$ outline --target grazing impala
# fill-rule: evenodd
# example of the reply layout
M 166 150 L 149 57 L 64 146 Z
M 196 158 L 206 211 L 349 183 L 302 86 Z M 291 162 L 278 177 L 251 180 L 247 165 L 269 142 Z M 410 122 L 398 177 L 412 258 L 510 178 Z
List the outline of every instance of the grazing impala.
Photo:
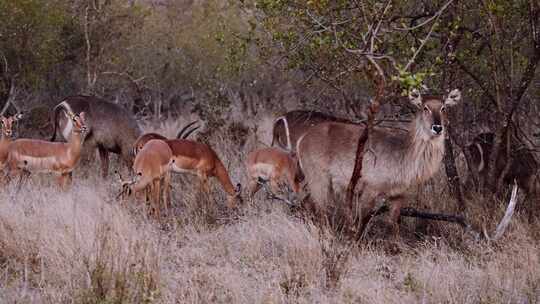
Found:
M 249 184 L 249 193 L 251 198 L 260 188 L 259 178 L 266 181 L 269 180 L 272 190 L 277 193 L 279 189 L 279 184 L 286 181 L 293 191 L 297 193 L 300 191 L 300 176 L 297 164 L 296 155 L 277 148 L 268 148 L 258 149 L 249 153 L 246 163 L 246 167 L 248 172 Z
M 458 103 L 461 98 L 460 90 L 454 90 L 445 97 L 437 96 L 422 96 L 416 92 L 411 93 L 410 102 L 419 109 L 406 132 L 375 127 L 370 134 L 365 150 L 362 173 L 358 186 L 362 194 L 350 220 L 359 215 L 361 219 L 361 232 L 369 219 L 368 215 L 372 210 L 378 196 L 385 195 L 390 203 L 390 218 L 396 234 L 400 231 L 397 222 L 400 215 L 400 208 L 406 191 L 412 186 L 421 184 L 433 176 L 439 169 L 444 153 L 445 124 L 447 123 L 446 108 Z M 299 141 L 297 147 L 300 165 L 306 180 L 316 208 L 320 212 L 326 212 L 328 205 L 333 199 L 332 193 L 343 193 L 347 186 L 351 177 L 354 166 L 358 140 L 366 126 L 343 123 L 329 122 L 312 127 Z
M 3 170 L 5 168 L 8 155 L 8 146 L 12 143 L 13 133 L 13 124 L 17 121 L 22 118 L 22 113 L 15 114 L 17 115 L 9 117 L 0 116 L 0 126 L 1 130 L 0 141 L 0 170 Z
M 77 166 L 80 158 L 84 133 L 87 129 L 85 122 L 85 111 L 75 115 L 67 103 L 61 103 L 56 107 L 64 107 L 66 114 L 73 126 L 67 143 L 55 142 L 51 142 L 34 139 L 18 139 L 12 142 L 8 148 L 8 155 L 7 164 L 11 172 L 20 171 L 22 170 L 27 173 L 40 172 L 48 172 L 58 174 L 60 187 L 65 190 L 67 186 L 71 183 L 72 173 L 73 169 Z
M 135 143 L 135 149 L 144 148 L 147 142 L 153 139 L 157 139 L 162 140 L 167 143 L 172 151 L 174 163 L 172 165 L 172 171 L 176 173 L 192 173 L 197 175 L 201 183 L 202 190 L 208 193 L 208 177 L 216 177 L 225 191 L 228 195 L 228 208 L 235 208 L 236 202 L 239 198 L 241 185 L 238 183 L 236 189 L 232 183 L 225 167 L 213 149 L 209 146 L 205 144 L 190 140 L 182 139 L 167 139 L 159 134 L 149 133 L 141 136 Z
M 128 186 L 131 192 L 138 193 L 144 190 L 148 192 L 152 208 L 158 219 L 161 218 L 161 208 L 160 204 L 161 196 L 161 189 L 163 189 L 163 201 L 165 208 L 168 208 L 170 197 L 169 184 L 170 186 L 170 175 L 171 163 L 175 161 L 172 158 L 172 151 L 164 141 L 154 139 L 148 141 L 135 157 L 133 168 L 136 177 L 131 181 L 122 181 L 122 187 Z
M 311 127 L 324 122 L 337 122 L 352 123 L 351 121 L 315 111 L 294 110 L 296 111 L 290 111 L 275 119 L 272 132 L 273 136 L 271 146 L 277 145 L 278 146 L 289 151 L 296 151 L 297 143 L 298 139 Z

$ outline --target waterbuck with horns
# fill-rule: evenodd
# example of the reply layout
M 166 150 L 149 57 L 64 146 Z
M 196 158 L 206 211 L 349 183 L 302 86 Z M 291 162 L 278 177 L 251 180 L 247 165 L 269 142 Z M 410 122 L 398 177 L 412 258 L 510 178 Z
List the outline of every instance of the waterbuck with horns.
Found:
M 361 175 L 357 188 L 362 194 L 352 210 L 348 219 L 350 223 L 359 216 L 361 220 L 361 226 L 359 231 L 363 231 L 365 225 L 378 197 L 385 195 L 390 204 L 390 220 L 393 225 L 394 231 L 398 235 L 399 229 L 397 224 L 404 195 L 411 186 L 418 185 L 432 177 L 439 169 L 444 153 L 445 125 L 447 121 L 446 108 L 457 104 L 462 97 L 458 89 L 452 91 L 446 96 L 421 95 L 415 91 L 410 94 L 409 100 L 417 109 L 415 117 L 410 124 L 407 132 L 379 127 L 374 127 L 370 133 L 365 150 Z M 335 198 L 334 194 L 344 194 L 350 180 L 354 167 L 358 141 L 366 125 L 351 124 L 335 122 L 327 122 L 312 127 L 298 140 L 297 149 L 300 165 L 305 177 L 316 211 L 327 216 L 328 206 Z M 339 199 L 334 202 L 344 201 Z
M 102 176 L 106 177 L 108 173 L 109 161 L 109 152 L 119 154 L 128 168 L 131 168 L 134 157 L 132 150 L 133 144 L 142 132 L 132 115 L 121 106 L 108 102 L 93 96 L 76 95 L 65 98 L 62 103 L 68 104 L 76 113 L 84 111 L 87 116 L 88 131 L 84 143 L 91 151 L 98 150 L 100 155 L 102 171 Z M 64 139 L 69 140 L 70 133 L 73 126 L 64 107 L 59 104 L 54 109 L 52 117 L 54 129 L 51 141 L 55 141 L 58 129 Z

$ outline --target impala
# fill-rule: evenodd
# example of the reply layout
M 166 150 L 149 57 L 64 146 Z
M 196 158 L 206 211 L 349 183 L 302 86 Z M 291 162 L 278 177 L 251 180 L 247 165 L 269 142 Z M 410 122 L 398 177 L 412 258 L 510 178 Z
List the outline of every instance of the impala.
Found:
M 169 184 L 170 186 L 170 173 L 171 165 L 174 161 L 172 158 L 172 152 L 168 145 L 163 140 L 149 140 L 137 154 L 134 161 L 133 170 L 135 174 L 135 178 L 131 181 L 123 181 L 120 176 L 122 184 L 122 188 L 128 187 L 131 193 L 139 193 L 146 190 L 149 197 L 153 212 L 159 220 L 161 217 L 161 208 L 160 204 L 161 198 L 161 189 L 163 189 L 163 204 L 167 210 L 170 198 Z
M 409 97 L 410 101 L 417 109 L 415 117 L 410 124 L 407 133 L 398 130 L 375 127 L 370 134 L 366 145 L 360 181 L 357 188 L 362 194 L 348 220 L 352 221 L 359 215 L 361 220 L 360 231 L 363 231 L 376 200 L 381 195 L 386 196 L 390 205 L 390 220 L 397 236 L 399 229 L 397 222 L 400 215 L 400 208 L 407 190 L 412 186 L 421 184 L 433 176 L 439 169 L 444 153 L 445 126 L 447 122 L 446 108 L 457 104 L 461 98 L 461 93 L 456 88 L 445 97 L 429 95 L 422 96 L 414 90 Z M 298 142 L 297 147 L 300 165 L 316 208 L 320 212 L 326 212 L 330 203 L 334 199 L 333 194 L 343 194 L 350 180 L 354 166 L 358 140 L 366 126 L 334 122 L 320 124 L 309 129 Z
M 260 189 L 261 185 L 258 180 L 270 181 L 271 190 L 277 193 L 280 183 L 287 182 L 293 191 L 297 193 L 300 191 L 300 174 L 297 163 L 296 155 L 277 148 L 270 147 L 270 148 L 257 149 L 249 153 L 247 158 L 246 165 L 249 182 L 249 193 L 251 198 Z
M 232 183 L 225 167 L 220 159 L 212 148 L 205 144 L 190 140 L 184 139 L 168 139 L 158 134 L 150 133 L 142 135 L 136 142 L 134 146 L 136 150 L 142 147 L 144 148 L 148 141 L 155 139 L 163 140 L 170 148 L 172 152 L 174 162 L 172 165 L 172 171 L 176 173 L 192 173 L 197 175 L 200 181 L 202 191 L 209 193 L 208 182 L 208 177 L 216 177 L 224 190 L 228 195 L 228 208 L 235 208 L 236 202 L 239 198 L 241 187 L 238 183 L 236 189 Z
M 12 143 L 13 139 L 13 124 L 22 118 L 22 114 L 19 113 L 15 115 L 8 117 L 0 116 L 0 127 L 1 131 L 0 140 L 0 171 L 2 171 L 6 166 L 7 159 L 8 155 L 8 146 Z M 4 178 L 6 176 L 2 176 L 2 183 Z
M 86 113 L 88 131 L 84 142 L 85 146 L 89 146 L 91 151 L 98 150 L 100 155 L 102 171 L 102 176 L 106 177 L 108 173 L 109 161 L 109 152 L 120 154 L 126 166 L 130 168 L 133 162 L 132 145 L 142 132 L 133 116 L 120 105 L 108 102 L 93 96 L 76 95 L 68 97 L 64 99 L 61 104 L 68 104 L 74 111 Z M 73 126 L 68 116 L 66 115 L 60 115 L 62 111 L 66 114 L 66 107 L 55 106 L 53 113 L 53 122 L 54 130 L 50 141 L 55 141 L 58 129 L 64 139 L 68 140 Z
M 28 173 L 39 172 L 45 172 L 54 173 L 59 175 L 58 181 L 61 188 L 65 190 L 67 186 L 71 183 L 72 176 L 72 172 L 77 165 L 80 158 L 84 134 L 87 129 L 85 121 L 85 111 L 75 115 L 68 103 L 62 103 L 57 106 L 64 108 L 72 126 L 68 143 L 52 142 L 34 139 L 18 139 L 14 141 L 9 145 L 8 150 L 7 166 L 11 172 L 23 171 Z

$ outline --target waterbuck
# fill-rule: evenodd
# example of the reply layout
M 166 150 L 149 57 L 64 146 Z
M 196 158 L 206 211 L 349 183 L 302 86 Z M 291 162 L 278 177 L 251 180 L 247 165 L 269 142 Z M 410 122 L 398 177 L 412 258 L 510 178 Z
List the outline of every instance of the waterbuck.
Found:
M 87 116 L 88 132 L 85 138 L 84 145 L 89 147 L 91 152 L 98 148 L 101 161 L 102 172 L 102 176 L 106 177 L 108 173 L 109 161 L 109 152 L 120 154 L 127 167 L 131 168 L 134 157 L 132 154 L 132 145 L 141 133 L 139 126 L 131 114 L 119 105 L 107 102 L 94 96 L 77 95 L 65 98 L 62 102 L 67 104 L 77 113 L 84 111 Z M 58 128 L 64 139 L 68 140 L 73 125 L 68 117 L 65 107 L 61 107 L 58 105 L 54 108 L 52 120 L 54 129 L 51 141 L 55 141 Z M 58 115 L 63 112 L 65 115 Z
M 511 163 L 508 165 L 507 149 L 507 145 L 505 141 L 496 161 L 496 176 L 500 176 L 506 169 L 505 167 L 509 165 L 508 170 L 504 173 L 503 180 L 504 184 L 512 185 L 515 179 L 517 184 L 526 194 L 530 198 L 536 198 L 537 201 L 540 190 L 540 178 L 536 175 L 540 167 L 534 156 L 533 152 L 525 147 L 519 145 L 519 141 L 513 139 L 510 143 Z M 492 152 L 495 139 L 495 134 L 490 132 L 480 134 L 474 138 L 471 144 L 466 147 L 470 156 L 469 163 L 471 173 L 476 175 L 480 179 L 486 179 L 489 171 L 489 160 Z M 467 187 L 473 183 L 470 175 L 466 182 Z M 532 208 L 531 215 L 535 213 Z
M 397 222 L 400 215 L 400 209 L 405 193 L 411 186 L 421 184 L 430 178 L 439 169 L 444 152 L 445 125 L 447 121 L 446 108 L 459 102 L 462 94 L 456 88 L 445 97 L 429 95 L 423 96 L 414 90 L 409 97 L 410 101 L 418 110 L 407 131 L 374 127 L 369 135 L 364 154 L 362 172 L 357 188 L 362 194 L 359 200 L 347 219 L 351 222 L 359 215 L 361 220 L 361 226 L 359 232 L 363 230 L 378 196 L 385 195 L 391 204 L 390 211 L 390 219 L 396 234 L 399 232 Z M 335 122 L 325 122 L 310 128 L 298 141 L 297 150 L 301 169 L 305 177 L 316 211 L 326 216 L 330 202 L 338 202 L 348 185 L 354 168 L 358 140 L 366 126 Z
M 276 145 L 284 149 L 291 151 L 296 151 L 297 141 L 309 128 L 323 122 L 338 122 L 351 123 L 351 121 L 315 111 L 294 110 L 286 113 L 281 116 L 277 117 L 274 121 L 272 133 L 273 136 L 271 146 Z

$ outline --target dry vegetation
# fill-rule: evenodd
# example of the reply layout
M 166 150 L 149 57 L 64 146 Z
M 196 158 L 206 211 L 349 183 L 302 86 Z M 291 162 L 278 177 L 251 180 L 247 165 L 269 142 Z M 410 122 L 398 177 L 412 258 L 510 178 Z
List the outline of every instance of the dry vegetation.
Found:
M 407 219 L 402 222 L 402 240 L 391 240 L 384 232 L 384 223 L 376 220 L 366 241 L 353 245 L 329 229 L 315 225 L 280 203 L 266 199 L 261 192 L 253 202 L 246 202 L 239 213 L 228 212 L 224 206 L 225 196 L 216 184 L 210 198 L 199 194 L 191 176 L 174 177 L 174 208 L 162 224 L 147 217 L 140 203 L 132 201 L 121 203 L 115 199 L 119 189 L 113 176 L 103 183 L 96 168 L 82 167 L 75 174 L 75 185 L 66 193 L 60 193 L 46 176 L 33 177 L 19 193 L 13 184 L 0 193 L 0 303 L 324 303 L 536 303 L 540 301 L 540 225 L 538 221 L 529 223 L 523 214 L 518 213 L 504 239 L 496 244 L 475 241 L 451 224 L 429 223 Z M 211 141 L 232 172 L 233 180 L 243 182 L 245 178 L 241 161 L 246 152 L 257 143 L 250 141 L 240 153 L 220 134 L 214 134 Z M 469 215 L 477 226 L 491 230 L 504 211 L 503 207 L 489 208 L 490 203 L 470 201 Z M 418 205 L 440 211 L 453 212 L 455 203 L 440 194 L 444 187 L 432 184 L 418 196 Z M 166 122 L 160 127 L 166 133 L 175 128 L 176 122 Z

